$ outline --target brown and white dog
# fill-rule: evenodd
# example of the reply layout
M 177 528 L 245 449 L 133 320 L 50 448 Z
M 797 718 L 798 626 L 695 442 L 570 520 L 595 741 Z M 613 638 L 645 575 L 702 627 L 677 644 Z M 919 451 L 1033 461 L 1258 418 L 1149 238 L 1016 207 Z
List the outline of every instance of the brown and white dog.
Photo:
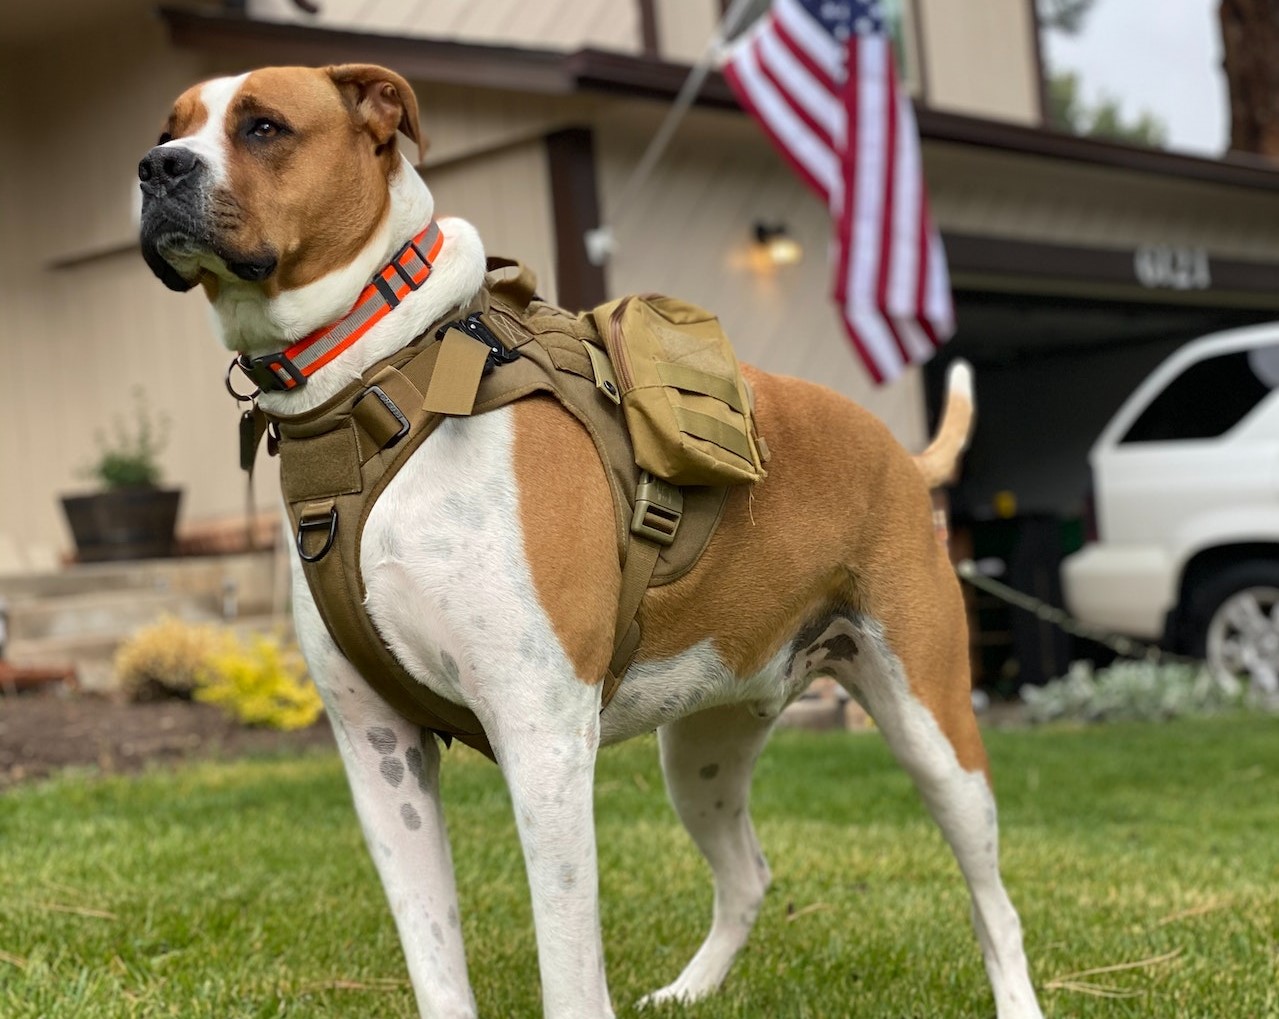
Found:
M 532 891 L 545 1012 L 554 1019 L 611 1017 L 600 933 L 591 786 L 598 748 L 656 728 L 670 800 L 713 870 L 715 893 L 711 932 L 681 975 L 645 1000 L 696 999 L 719 987 L 753 924 L 770 878 L 746 809 L 753 766 L 779 713 L 818 674 L 833 675 L 872 715 L 948 839 L 971 891 L 975 923 L 1000 1019 L 1038 1018 L 1018 919 L 999 878 L 995 808 L 982 741 L 971 709 L 966 624 L 956 577 L 934 534 L 928 487 L 952 466 L 966 435 L 971 396 L 966 372 L 952 378 L 949 420 L 935 445 L 916 462 L 868 412 L 823 387 L 749 370 L 772 457 L 764 484 L 733 493 L 723 523 L 695 570 L 647 594 L 641 610 L 644 641 L 612 704 L 600 715 L 600 681 L 610 658 L 620 578 L 610 490 L 587 432 L 553 400 L 535 397 L 478 417 L 449 418 L 400 471 L 368 517 L 361 550 L 369 612 L 384 640 L 416 679 L 479 716 L 509 786 Z M 397 145 L 397 130 L 419 143 L 417 104 L 405 80 L 382 67 L 348 65 L 321 69 L 272 68 L 206 82 L 179 96 L 160 141 L 140 163 L 143 253 L 158 276 L 173 289 L 204 288 L 227 348 L 255 355 L 272 352 L 345 315 L 373 274 L 433 217 L 433 196 Z M 294 602 L 298 637 L 327 707 L 371 852 L 392 906 L 422 1016 L 474 1016 L 439 792 L 437 741 L 393 713 L 340 654 L 321 623 L 295 557 Z M 478 290 L 486 268 L 477 231 L 460 219 L 442 219 L 443 247 L 426 284 L 299 389 L 259 397 L 271 414 L 309 411 Z

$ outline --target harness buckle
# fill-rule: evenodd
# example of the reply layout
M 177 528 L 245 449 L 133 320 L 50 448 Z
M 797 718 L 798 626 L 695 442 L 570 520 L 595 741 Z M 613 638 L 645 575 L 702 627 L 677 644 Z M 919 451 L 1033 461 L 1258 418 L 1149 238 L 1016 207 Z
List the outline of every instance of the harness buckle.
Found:
M 387 393 L 378 385 L 374 384 L 369 386 L 356 401 L 352 408 L 354 414 L 366 397 L 374 396 L 380 404 L 392 417 L 398 426 L 398 430 L 381 442 L 380 449 L 390 449 L 404 438 L 409 433 L 411 425 L 409 420 Z M 375 436 L 375 440 L 380 440 L 381 436 Z
M 654 476 L 647 472 L 642 472 L 637 489 L 636 502 L 631 524 L 631 532 L 663 546 L 673 544 L 682 516 L 684 496 L 678 487 Z
M 251 358 L 242 353 L 237 359 L 240 367 L 249 378 L 259 386 L 262 391 L 285 392 L 306 385 L 306 378 L 296 364 L 282 352 L 278 352 Z M 281 378 L 279 371 L 288 376 L 288 381 Z
M 499 365 L 512 363 L 521 357 L 518 349 L 507 349 L 482 320 L 482 313 L 475 312 L 465 318 L 453 320 L 437 330 L 436 338 L 441 339 L 450 328 L 455 328 L 488 347 L 489 354 L 484 366 L 483 375 L 488 375 Z

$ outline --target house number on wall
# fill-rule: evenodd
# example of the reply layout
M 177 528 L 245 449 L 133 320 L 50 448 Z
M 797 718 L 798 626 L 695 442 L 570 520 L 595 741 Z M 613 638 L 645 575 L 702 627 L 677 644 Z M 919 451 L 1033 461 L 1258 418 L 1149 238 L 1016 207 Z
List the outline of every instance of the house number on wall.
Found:
M 1134 267 L 1137 278 L 1143 287 L 1182 290 L 1206 289 L 1211 286 L 1210 262 L 1206 250 L 1198 248 L 1156 245 L 1138 247 L 1134 254 Z

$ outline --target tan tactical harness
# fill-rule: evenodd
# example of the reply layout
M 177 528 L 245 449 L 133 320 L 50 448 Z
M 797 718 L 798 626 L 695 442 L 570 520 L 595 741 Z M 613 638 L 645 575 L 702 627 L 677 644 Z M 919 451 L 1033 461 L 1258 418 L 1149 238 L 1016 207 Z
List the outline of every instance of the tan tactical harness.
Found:
M 412 677 L 389 651 L 365 610 L 359 544 L 370 510 L 395 473 L 447 415 L 479 415 L 535 393 L 551 393 L 588 431 L 600 456 L 613 495 L 622 578 L 612 659 L 603 681 L 602 706 L 608 705 L 641 640 L 636 616 L 645 590 L 677 579 L 694 566 L 718 524 L 728 492 L 723 484 L 677 487 L 638 468 L 614 368 L 598 325 L 624 301 L 577 317 L 536 298 L 533 274 L 515 263 L 490 258 L 488 277 L 476 297 L 318 408 L 303 415 L 274 418 L 255 408 L 244 416 L 242 461 L 250 471 L 255 448 L 269 424 L 278 441 L 282 488 L 303 569 L 320 615 L 343 654 L 397 712 L 446 738 L 455 737 L 493 758 L 487 738 L 473 712 L 440 696 Z M 687 367 L 671 368 L 685 397 L 723 389 L 724 381 Z M 730 441 L 710 424 L 697 424 L 704 414 L 681 410 L 681 425 L 713 433 L 698 444 Z M 737 398 L 751 444 L 757 442 L 748 408 Z

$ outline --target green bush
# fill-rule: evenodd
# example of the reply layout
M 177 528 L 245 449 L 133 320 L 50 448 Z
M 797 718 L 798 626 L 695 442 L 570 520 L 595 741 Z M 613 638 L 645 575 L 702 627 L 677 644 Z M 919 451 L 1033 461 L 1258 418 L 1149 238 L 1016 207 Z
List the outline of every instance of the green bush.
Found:
M 129 429 L 121 418 L 116 418 L 111 439 L 100 429 L 96 434 L 99 453 L 97 460 L 88 466 L 84 473 L 108 489 L 135 487 L 156 487 L 162 478 L 158 459 L 167 439 L 168 419 L 162 415 L 154 420 L 146 404 L 142 389 L 137 387 L 134 391 L 135 413 L 135 428 Z

